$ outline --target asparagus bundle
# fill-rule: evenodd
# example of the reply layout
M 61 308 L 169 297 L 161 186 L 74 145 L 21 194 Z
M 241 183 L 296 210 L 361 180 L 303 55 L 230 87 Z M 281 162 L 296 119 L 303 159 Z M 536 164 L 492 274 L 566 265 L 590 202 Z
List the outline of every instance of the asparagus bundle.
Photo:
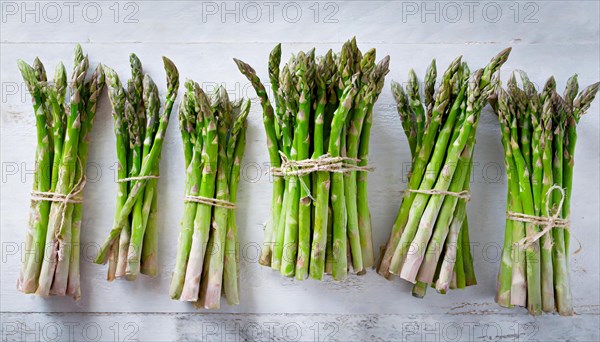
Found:
M 37 133 L 36 165 L 32 195 L 31 214 L 26 239 L 25 255 L 17 286 L 19 290 L 25 293 L 35 293 L 42 296 L 55 295 L 63 296 L 68 295 L 76 299 L 80 299 L 80 281 L 79 266 L 83 192 L 90 136 L 99 97 L 104 87 L 104 73 L 102 67 L 98 66 L 90 79 L 86 81 L 86 76 L 89 65 L 88 58 L 83 52 L 79 44 L 75 50 L 74 66 L 70 85 L 70 102 L 65 102 L 67 95 L 67 74 L 64 65 L 60 62 L 56 68 L 53 82 L 48 82 L 44 66 L 37 57 L 32 66 L 19 59 L 18 65 L 24 80 L 32 97 Z
M 108 281 L 124 276 L 129 280 L 134 280 L 139 273 L 151 276 L 157 275 L 157 247 L 158 243 L 157 210 L 157 182 L 159 174 L 159 165 L 164 139 L 173 105 L 176 98 L 179 85 L 179 76 L 175 65 L 168 58 L 163 57 L 167 81 L 167 93 L 163 113 L 159 114 L 160 101 L 157 87 L 148 75 L 143 76 L 141 62 L 133 53 L 130 57 L 132 75 L 125 90 L 117 75 L 111 68 L 105 67 L 115 129 L 118 165 L 118 191 L 115 216 L 112 230 L 102 245 L 94 262 L 102 265 L 109 260 Z
M 231 102 L 224 87 L 217 88 L 211 102 L 197 83 L 187 80 L 185 94 L 179 106 L 179 117 L 186 170 L 184 216 L 182 220 L 175 269 L 171 283 L 170 294 L 171 298 L 183 301 L 193 301 L 195 306 L 209 309 L 219 308 L 222 289 L 229 305 L 239 305 L 238 268 L 239 251 L 235 213 L 235 206 L 241 161 L 245 148 L 247 123 L 246 119 L 250 109 L 250 100 Z
M 263 248 L 259 262 L 263 265 L 270 266 L 284 275 L 301 280 L 309 277 L 320 280 L 324 272 L 331 273 L 334 280 L 344 280 L 348 273 L 348 264 L 351 263 L 355 272 L 361 274 L 374 264 L 371 234 L 371 224 L 367 196 L 368 149 L 374 105 L 382 89 L 389 64 L 388 56 L 375 64 L 375 48 L 363 54 L 357 47 L 356 39 L 344 43 L 340 53 L 334 54 L 330 49 L 324 56 L 316 57 L 314 50 L 293 55 L 288 63 L 280 68 L 281 48 L 278 44 L 271 53 L 269 60 L 269 77 L 275 100 L 275 111 L 271 104 L 264 86 L 252 68 L 240 60 L 234 60 L 240 70 L 251 82 L 260 99 L 263 110 L 263 118 L 273 176 L 272 216 L 265 228 Z
M 140 179 L 140 171 L 143 166 L 142 161 L 147 162 L 159 125 L 159 107 L 158 88 L 149 76 L 143 74 L 141 62 L 135 54 L 130 54 L 130 61 L 132 76 L 128 81 L 126 90 L 115 71 L 105 66 L 109 97 L 111 103 L 116 141 L 118 165 L 118 189 L 115 220 L 119 218 L 123 206 L 136 180 Z M 150 276 L 155 276 L 157 272 L 156 255 L 157 232 L 155 210 L 157 206 L 156 189 L 157 179 L 149 178 L 148 184 L 138 197 L 131 212 L 120 233 L 119 243 L 111 246 L 109 253 L 109 265 L 107 279 L 111 281 L 118 277 L 125 277 L 129 280 L 134 280 L 140 272 Z M 149 175 L 158 177 L 158 162 L 153 162 Z
M 444 293 L 450 288 L 462 288 L 476 283 L 470 251 L 466 211 L 476 131 L 480 114 L 489 97 L 495 90 L 497 74 L 510 52 L 510 47 L 496 55 L 486 67 L 471 73 L 466 63 L 461 62 L 461 57 L 456 58 L 443 74 L 439 89 L 435 92 L 436 65 L 434 61 L 429 68 L 425 81 L 424 98 L 421 102 L 417 78 L 412 70 L 405 90 L 395 82 L 392 87 L 398 105 L 398 109 L 413 157 L 409 183 L 378 269 L 379 274 L 389 279 L 393 274 L 415 284 L 413 288 L 413 296 L 423 297 L 429 283 L 439 292 Z
M 508 184 L 506 229 L 496 299 L 499 305 L 506 307 L 526 305 L 531 315 L 557 311 L 562 315 L 573 315 L 573 308 L 569 276 L 569 237 L 568 222 L 572 189 L 575 144 L 577 137 L 577 123 L 592 103 L 598 90 L 599 83 L 595 83 L 578 94 L 579 87 L 576 74 L 569 79 L 563 96 L 558 95 L 554 78 L 549 78 L 540 94 L 524 72 L 520 72 L 523 87 L 519 89 L 514 72 L 507 83 L 507 91 L 500 89 L 498 95 L 497 111 L 501 128 Z

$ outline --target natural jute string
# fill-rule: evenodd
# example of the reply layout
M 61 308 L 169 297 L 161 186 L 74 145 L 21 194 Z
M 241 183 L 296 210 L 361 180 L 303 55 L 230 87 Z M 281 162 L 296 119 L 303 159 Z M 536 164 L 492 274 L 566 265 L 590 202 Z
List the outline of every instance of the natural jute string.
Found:
M 161 177 L 157 175 L 148 175 L 146 176 L 141 176 L 122 178 L 117 180 L 118 183 L 132 181 L 136 180 L 153 179 L 157 179 Z
M 31 201 L 40 201 L 59 202 L 77 204 L 83 203 L 83 199 L 81 197 L 77 197 L 71 196 L 70 197 L 71 193 L 65 195 L 60 193 L 53 192 L 31 191 Z
M 83 171 L 80 159 L 78 158 L 78 163 L 81 170 L 82 170 L 80 178 L 73 188 L 68 194 L 64 194 L 55 192 L 31 191 L 31 201 L 40 201 L 59 202 L 64 205 L 68 203 L 75 204 L 79 204 L 83 203 L 83 198 L 80 196 L 76 196 L 82 193 L 86 183 L 86 178 Z M 64 211 L 63 213 L 63 222 L 64 220 Z
M 554 228 L 560 228 L 569 230 L 569 220 L 560 218 L 560 216 L 565 198 L 565 193 L 563 188 L 557 185 L 553 185 L 546 193 L 546 212 L 550 214 L 550 208 L 551 196 L 554 190 L 558 190 L 561 196 L 558 205 L 554 214 L 548 217 L 544 216 L 539 216 L 529 215 L 521 213 L 517 213 L 510 211 L 507 212 L 507 218 L 511 220 L 538 225 L 545 226 L 545 228 L 539 232 L 531 236 L 527 236 L 519 241 L 519 245 L 526 249 Z
M 214 198 L 210 198 L 199 196 L 192 196 L 188 195 L 184 197 L 184 201 L 187 202 L 192 202 L 199 203 L 211 206 L 220 207 L 228 209 L 236 209 L 236 204 L 228 201 L 216 199 Z
M 361 166 L 349 163 L 347 162 L 359 162 L 359 159 L 346 157 L 333 157 L 329 154 L 323 155 L 315 159 L 293 160 L 289 160 L 280 150 L 280 154 L 282 162 L 280 167 L 272 167 L 270 171 L 273 176 L 300 176 L 320 171 L 341 173 L 345 172 L 356 171 L 372 172 L 375 168 L 368 166 Z
M 456 197 L 463 199 L 467 201 L 470 201 L 471 197 L 470 192 L 469 190 L 464 190 L 459 192 L 455 192 L 439 190 L 431 189 L 431 190 L 409 189 L 406 190 L 406 192 L 434 195 L 444 195 Z
M 32 191 L 31 194 L 31 200 L 36 201 L 41 201 L 58 202 L 60 206 L 60 210 L 62 211 L 59 229 L 55 230 L 56 247 L 59 261 L 63 261 L 63 249 L 59 247 L 62 243 L 62 240 L 60 236 L 60 232 L 65 222 L 67 209 L 66 208 L 67 204 L 79 204 L 83 203 L 83 198 L 79 195 L 83 192 L 86 182 L 86 178 L 81 161 L 78 157 L 78 164 L 81 170 L 81 177 L 68 194 L 52 192 Z

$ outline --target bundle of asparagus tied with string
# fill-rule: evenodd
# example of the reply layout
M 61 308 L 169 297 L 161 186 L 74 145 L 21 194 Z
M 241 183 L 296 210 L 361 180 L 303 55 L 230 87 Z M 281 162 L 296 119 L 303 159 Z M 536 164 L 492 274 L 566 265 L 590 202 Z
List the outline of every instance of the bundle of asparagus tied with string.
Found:
M 159 111 L 160 103 L 157 87 L 148 75 L 143 76 L 141 62 L 133 53 L 130 57 L 132 76 L 125 89 L 115 71 L 105 66 L 109 98 L 111 103 L 116 139 L 118 166 L 118 190 L 114 222 L 108 238 L 103 242 L 94 263 L 102 264 L 109 260 L 108 280 L 112 280 L 116 277 L 124 277 L 130 280 L 135 279 L 139 273 L 151 276 L 157 275 L 157 252 L 158 240 L 157 213 L 157 185 L 160 159 L 169 119 L 179 86 L 179 75 L 174 63 L 165 57 L 163 59 L 167 82 L 167 92 L 162 115 Z
M 367 195 L 368 150 L 374 105 L 382 89 L 389 64 L 389 56 L 375 64 L 375 48 L 363 54 L 357 47 L 356 39 L 344 43 L 340 53 L 334 54 L 330 49 L 324 56 L 316 57 L 314 50 L 293 55 L 289 62 L 280 69 L 281 48 L 278 44 L 269 57 L 269 77 L 275 100 L 275 111 L 263 85 L 253 69 L 246 63 L 235 60 L 241 72 L 250 80 L 260 99 L 263 109 L 263 118 L 273 178 L 272 216 L 265 228 L 263 248 L 259 262 L 276 270 L 287 276 L 301 280 L 309 277 L 320 280 L 325 272 L 332 274 L 334 280 L 345 280 L 350 263 L 357 274 L 362 274 L 374 264 L 371 234 L 371 224 Z
M 18 282 L 18 289 L 25 293 L 35 293 L 42 296 L 55 295 L 63 296 L 68 295 L 76 299 L 80 299 L 80 278 L 79 267 L 83 193 L 91 130 L 93 125 L 97 102 L 104 86 L 104 75 L 102 67 L 98 66 L 90 79 L 86 80 L 89 65 L 88 57 L 84 55 L 80 45 L 75 48 L 74 68 L 69 86 L 65 66 L 61 62 L 56 68 L 53 82 L 48 82 L 44 66 L 37 57 L 32 66 L 21 60 L 17 63 L 32 98 L 36 124 L 37 137 L 36 164 L 32 197 L 30 223 L 26 234 L 25 253 L 22 267 Z M 66 101 L 68 87 L 70 91 L 70 101 Z
M 175 268 L 171 283 L 170 294 L 171 298 L 183 301 L 192 301 L 196 307 L 210 309 L 219 308 L 221 293 L 224 292 L 229 305 L 239 305 L 238 265 L 239 251 L 235 213 L 235 205 L 240 174 L 240 164 L 244 153 L 246 141 L 247 118 L 250 108 L 250 101 L 230 101 L 225 88 L 221 87 L 217 88 L 211 101 L 197 83 L 187 80 L 185 94 L 179 106 L 180 129 L 184 148 L 186 171 L 184 215 L 182 220 Z
M 124 277 L 129 280 L 134 280 L 140 272 L 150 276 L 155 276 L 157 272 L 156 250 L 157 246 L 157 232 L 156 219 L 157 197 L 156 189 L 158 173 L 158 159 L 152 162 L 148 159 L 160 124 L 159 113 L 160 102 L 157 87 L 148 74 L 144 75 L 141 62 L 135 54 L 130 54 L 130 62 L 132 75 L 124 88 L 116 72 L 108 67 L 105 67 L 107 78 L 108 91 L 114 120 L 114 129 L 116 138 L 118 189 L 115 220 L 118 220 L 124 205 L 137 180 L 149 179 L 145 188 L 138 196 L 132 210 L 119 234 L 118 243 L 111 245 L 108 258 L 109 264 L 107 279 L 111 281 L 118 277 Z M 151 162 L 149 175 L 140 174 L 144 162 Z
M 557 94 L 555 79 L 550 77 L 540 94 L 524 72 L 520 72 L 522 84 L 520 89 L 513 73 L 507 83 L 507 90 L 499 90 L 496 110 L 500 121 L 508 185 L 506 229 L 497 289 L 496 301 L 503 307 L 526 306 L 530 314 L 538 315 L 544 312 L 557 312 L 561 315 L 573 315 L 573 307 L 569 276 L 569 248 L 570 236 L 569 225 L 570 201 L 572 193 L 575 144 L 577 139 L 577 123 L 592 103 L 598 90 L 599 83 L 595 83 L 578 94 L 579 88 L 576 74 L 568 80 L 563 96 Z
M 445 293 L 450 287 L 461 288 L 476 283 L 470 249 L 465 207 L 468 200 L 473 151 L 476 131 L 480 114 L 489 97 L 495 90 L 499 68 L 506 60 L 510 52 L 510 47 L 496 55 L 485 68 L 470 72 L 466 63 L 461 62 L 461 57 L 456 58 L 444 73 L 438 89 L 434 91 L 436 74 L 435 62 L 431 64 L 425 80 L 424 101 L 420 98 L 417 79 L 412 71 L 405 92 L 397 82 L 392 87 L 402 122 L 413 155 L 411 175 L 389 239 L 378 268 L 379 274 L 389 279 L 394 274 L 414 284 L 413 296 L 423 297 L 430 283 L 438 292 Z

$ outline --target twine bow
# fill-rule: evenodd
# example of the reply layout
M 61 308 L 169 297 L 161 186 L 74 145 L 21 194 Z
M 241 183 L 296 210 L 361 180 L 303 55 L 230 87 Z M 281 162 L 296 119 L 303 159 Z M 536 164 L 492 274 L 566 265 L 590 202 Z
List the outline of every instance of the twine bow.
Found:
M 559 217 L 561 213 L 565 198 L 565 193 L 563 188 L 557 185 L 553 185 L 546 193 L 546 212 L 550 213 L 551 194 L 556 190 L 560 192 L 560 200 L 554 213 L 550 216 L 540 216 L 530 215 L 508 211 L 507 214 L 508 219 L 526 223 L 531 223 L 536 225 L 545 226 L 543 230 L 531 236 L 527 236 L 519 241 L 519 245 L 525 249 L 529 247 L 543 236 L 549 232 L 554 228 L 560 228 L 568 230 L 570 221 Z

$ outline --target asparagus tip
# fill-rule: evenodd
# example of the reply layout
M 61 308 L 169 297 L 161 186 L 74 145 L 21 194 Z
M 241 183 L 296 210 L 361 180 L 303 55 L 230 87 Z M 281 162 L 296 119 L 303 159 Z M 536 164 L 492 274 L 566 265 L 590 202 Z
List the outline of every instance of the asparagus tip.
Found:
M 178 70 L 173 62 L 168 58 L 164 56 L 162 57 L 164 65 L 164 66 L 167 76 L 167 82 L 169 91 L 170 91 L 174 90 L 176 93 L 176 88 L 178 87 L 179 83 L 179 75 Z

